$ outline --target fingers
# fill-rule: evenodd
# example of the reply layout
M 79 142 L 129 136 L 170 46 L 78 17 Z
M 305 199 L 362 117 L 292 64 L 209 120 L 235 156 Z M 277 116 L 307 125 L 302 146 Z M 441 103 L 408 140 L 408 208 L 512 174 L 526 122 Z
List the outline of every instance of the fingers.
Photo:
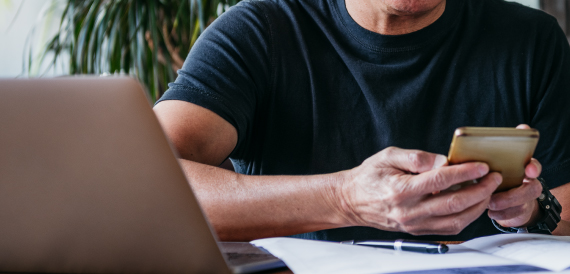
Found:
M 532 158 L 530 162 L 525 168 L 525 174 L 527 178 L 531 178 L 533 179 L 539 177 L 541 173 L 542 167 L 539 161 L 533 158 Z
M 518 129 L 531 129 L 529 128 L 531 127 L 526 124 L 520 124 L 515 128 Z
M 450 191 L 441 193 L 437 195 L 431 195 L 424 199 L 415 206 L 395 211 L 391 217 L 399 224 L 399 230 L 414 234 L 457 234 L 470 223 L 480 216 L 488 206 L 489 201 L 492 194 L 500 183 L 502 178 L 499 173 L 492 173 L 481 178 L 479 183 L 465 187 L 457 191 Z
M 489 204 L 488 216 L 492 219 L 496 220 L 503 226 L 512 227 L 526 226 L 538 217 L 538 205 L 536 199 L 541 193 L 542 187 L 540 183 L 535 179 L 530 180 L 527 180 L 519 187 L 503 192 L 498 193 L 493 195 Z
M 509 220 L 525 214 L 528 206 L 525 204 L 509 208 L 499 211 L 494 211 L 490 210 L 489 209 L 488 214 L 490 218 L 498 221 L 503 220 Z
M 474 162 L 470 162 L 446 167 L 416 175 L 410 183 L 415 184 L 409 188 L 417 190 L 415 194 L 419 195 L 437 192 L 444 190 L 453 185 L 467 181 L 478 179 L 486 175 L 489 171 L 488 165 L 484 163 Z
M 402 230 L 408 233 L 415 235 L 437 234 L 438 235 L 455 235 L 459 233 L 467 226 L 478 218 L 485 210 L 488 204 L 490 197 L 487 198 L 459 213 L 445 216 L 440 216 L 434 217 L 412 224 L 406 226 L 402 226 Z
M 494 172 L 485 176 L 478 181 L 478 183 L 464 187 L 456 191 L 452 191 L 444 192 L 438 195 L 435 195 L 425 200 L 422 208 L 430 214 L 436 216 L 445 216 L 461 212 L 485 200 L 488 200 L 501 182 L 503 177 L 498 173 Z
M 517 206 L 498 211 L 488 210 L 488 216 L 492 219 L 496 220 L 499 224 L 505 227 L 526 227 L 535 222 L 539 215 L 540 216 L 538 203 L 535 199 L 522 205 Z
M 417 150 L 410 150 L 393 147 L 388 147 L 375 155 L 370 159 L 384 167 L 392 167 L 407 172 L 416 173 L 420 173 L 424 172 L 447 165 L 447 158 L 443 155 L 436 154 Z
M 497 193 L 492 196 L 489 205 L 489 209 L 493 211 L 498 211 L 505 210 L 509 208 L 518 206 L 522 205 L 539 197 L 542 191 L 542 185 L 536 179 L 532 179 L 524 182 L 521 186 L 511 189 L 507 191 Z

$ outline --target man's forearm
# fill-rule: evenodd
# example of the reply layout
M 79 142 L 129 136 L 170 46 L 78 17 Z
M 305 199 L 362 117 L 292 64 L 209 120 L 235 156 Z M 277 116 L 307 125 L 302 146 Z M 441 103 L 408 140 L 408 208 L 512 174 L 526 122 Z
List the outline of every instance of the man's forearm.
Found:
M 345 218 L 336 200 L 338 193 L 337 188 L 344 176 L 342 172 L 324 175 L 298 176 L 253 176 L 243 175 L 216 167 L 181 159 L 180 162 L 193 189 L 202 207 L 221 240 L 228 241 L 246 241 L 258 238 L 298 234 L 307 232 L 350 225 L 350 221 Z
M 558 224 L 557 228 L 552 232 L 553 235 L 564 236 L 569 236 L 570 234 L 570 223 L 569 221 L 561 220 Z

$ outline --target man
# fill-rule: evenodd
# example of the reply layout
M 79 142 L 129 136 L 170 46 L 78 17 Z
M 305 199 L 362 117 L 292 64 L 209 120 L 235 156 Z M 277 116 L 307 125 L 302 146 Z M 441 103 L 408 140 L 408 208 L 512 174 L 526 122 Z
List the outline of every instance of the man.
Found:
M 478 236 L 499 233 L 490 219 L 505 227 L 525 227 L 534 225 L 544 215 L 536 200 L 543 189 L 535 177 L 542 176 L 565 208 L 570 208 L 570 170 L 569 113 L 570 61 L 568 43 L 554 19 L 541 12 L 499 0 L 268 0 L 242 2 L 217 19 L 197 41 L 176 81 L 155 106 L 155 112 L 180 154 L 180 161 L 199 200 L 221 240 L 249 240 L 257 238 L 288 235 L 325 240 L 419 238 L 446 240 L 465 240 Z M 526 168 L 527 177 L 521 187 L 505 192 L 492 194 L 502 179 L 499 173 L 490 173 L 485 163 L 471 163 L 449 166 L 445 158 L 455 128 L 462 126 L 495 126 L 511 127 L 526 123 L 542 133 L 533 161 Z M 568 235 L 570 215 L 565 211 L 555 233 Z M 455 184 L 475 179 L 480 183 L 453 192 L 442 191 Z M 216 168 L 228 157 L 232 160 L 237 173 Z

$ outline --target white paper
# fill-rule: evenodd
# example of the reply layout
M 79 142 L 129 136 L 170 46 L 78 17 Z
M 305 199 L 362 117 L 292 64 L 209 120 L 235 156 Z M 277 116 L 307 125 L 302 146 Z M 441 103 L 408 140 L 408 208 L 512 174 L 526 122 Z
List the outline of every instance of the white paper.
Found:
M 558 274 L 570 274 L 570 270 L 566 270 L 564 271 L 556 272 L 546 271 L 542 272 L 544 271 L 536 272 L 524 272 L 518 274 L 555 274 L 553 273 Z
M 478 238 L 461 244 L 461 246 L 474 249 L 482 252 L 518 261 L 522 263 L 535 266 L 554 271 L 561 271 L 570 268 L 570 236 L 556 236 L 536 234 L 501 234 L 492 236 Z
M 447 268 L 463 268 L 489 266 L 521 265 L 515 261 L 490 255 L 457 245 L 451 245 L 448 254 L 425 254 L 368 247 L 342 244 L 338 243 L 290 238 L 268 238 L 251 242 L 257 246 L 263 247 L 275 256 L 283 260 L 294 273 L 309 273 L 313 274 L 328 273 L 387 273 L 405 271 L 442 269 Z

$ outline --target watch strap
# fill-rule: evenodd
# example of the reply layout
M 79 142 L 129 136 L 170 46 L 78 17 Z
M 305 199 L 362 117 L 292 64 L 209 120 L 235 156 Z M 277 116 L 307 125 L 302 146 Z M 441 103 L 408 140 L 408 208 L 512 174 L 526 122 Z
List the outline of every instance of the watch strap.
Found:
M 543 187 L 543 190 L 540 196 L 537 198 L 539 206 L 543 215 L 536 223 L 535 225 L 527 228 L 529 232 L 533 233 L 537 233 L 550 234 L 554 231 L 558 224 L 561 220 L 561 215 L 562 207 L 559 202 L 549 190 L 543 178 L 538 178 Z

